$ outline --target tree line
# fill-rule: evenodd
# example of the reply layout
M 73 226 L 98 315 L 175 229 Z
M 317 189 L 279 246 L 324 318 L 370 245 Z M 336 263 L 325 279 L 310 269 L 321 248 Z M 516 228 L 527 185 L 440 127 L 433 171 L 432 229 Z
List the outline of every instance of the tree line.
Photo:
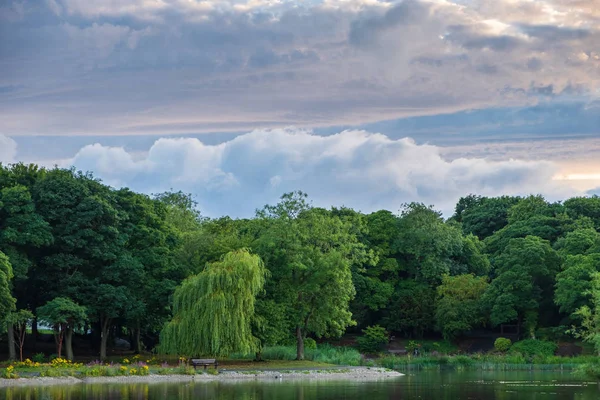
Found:
M 600 261 L 600 197 L 579 197 L 560 202 L 548 202 L 541 196 L 461 197 L 453 216 L 447 220 L 431 206 L 418 203 L 402 204 L 398 212 L 383 210 L 367 214 L 343 207 L 326 209 L 312 206 L 304 192 L 285 193 L 277 203 L 258 209 L 253 219 L 203 218 L 191 196 L 178 192 L 147 195 L 109 187 L 89 174 L 66 169 L 44 169 L 34 165 L 17 164 L 0 167 L 0 321 L 9 343 L 9 357 L 16 358 L 29 325 L 37 336 L 37 321 L 53 327 L 58 352 L 73 358 L 73 334 L 85 336 L 104 359 L 112 337 L 128 336 L 135 352 L 160 346 L 171 353 L 190 346 L 189 332 L 202 337 L 206 346 L 193 348 L 198 353 L 224 355 L 240 348 L 260 354 L 261 347 L 279 344 L 296 344 L 298 360 L 303 358 L 305 338 L 333 337 L 378 325 L 397 335 L 414 338 L 437 334 L 452 340 L 474 329 L 493 329 L 502 324 L 516 324 L 527 337 L 554 332 L 588 335 L 594 334 Z

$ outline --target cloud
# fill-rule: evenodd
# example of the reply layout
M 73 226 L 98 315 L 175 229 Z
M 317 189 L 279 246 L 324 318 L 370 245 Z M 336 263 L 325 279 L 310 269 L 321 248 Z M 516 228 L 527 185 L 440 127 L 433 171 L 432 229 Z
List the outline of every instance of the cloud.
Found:
M 304 190 L 320 206 L 345 205 L 367 212 L 385 208 L 396 212 L 404 202 L 419 201 L 434 205 L 449 215 L 459 197 L 472 193 L 486 195 L 543 193 L 553 200 L 577 193 L 562 182 L 555 181 L 556 166 L 551 162 L 510 160 L 490 161 L 480 158 L 459 157 L 450 160 L 443 156 L 442 148 L 430 145 L 419 145 L 409 138 L 394 140 L 383 135 L 360 131 L 345 131 L 329 136 L 318 136 L 309 131 L 293 129 L 277 129 L 272 131 L 257 130 L 216 145 L 207 145 L 195 138 L 162 138 L 156 141 L 146 153 L 131 153 L 120 147 L 109 147 L 96 144 L 83 147 L 72 159 L 65 161 L 64 166 L 73 165 L 84 171 L 92 171 L 105 182 L 114 186 L 127 186 L 142 192 L 153 193 L 174 189 L 194 193 L 205 215 L 251 216 L 255 209 L 276 201 L 282 193 L 295 190 Z
M 0 134 L 0 163 L 11 163 L 15 161 L 17 152 L 17 144 L 14 140 L 9 137 Z
M 395 1 L 364 0 L 288 1 L 236 0 L 49 0 L 36 2 L 11 0 L 0 9 L 0 52 L 3 69 L 0 86 L 16 89 L 0 92 L 0 126 L 6 135 L 111 135 L 148 133 L 166 135 L 292 126 L 310 127 L 357 124 L 417 115 L 430 115 L 479 108 L 535 104 L 541 96 L 530 87 L 550 88 L 562 96 L 566 88 L 579 87 L 578 93 L 564 96 L 597 97 L 600 86 L 599 15 L 590 2 L 578 0 L 510 0 L 462 2 L 413 0 Z

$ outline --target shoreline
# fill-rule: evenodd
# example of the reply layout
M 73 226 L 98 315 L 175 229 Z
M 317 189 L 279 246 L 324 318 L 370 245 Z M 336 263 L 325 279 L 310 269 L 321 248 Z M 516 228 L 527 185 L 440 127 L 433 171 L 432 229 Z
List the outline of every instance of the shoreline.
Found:
M 157 383 L 198 382 L 237 382 L 255 380 L 273 381 L 278 380 L 356 380 L 364 381 L 401 377 L 405 374 L 383 368 L 375 367 L 354 367 L 351 369 L 327 370 L 261 371 L 224 371 L 216 375 L 207 374 L 185 375 L 162 375 L 154 374 L 143 376 L 131 376 L 71 377 L 38 377 L 11 379 L 0 378 L 0 388 L 9 387 L 61 385 L 119 383 L 123 384 L 136 383 L 146 383 L 150 384 Z

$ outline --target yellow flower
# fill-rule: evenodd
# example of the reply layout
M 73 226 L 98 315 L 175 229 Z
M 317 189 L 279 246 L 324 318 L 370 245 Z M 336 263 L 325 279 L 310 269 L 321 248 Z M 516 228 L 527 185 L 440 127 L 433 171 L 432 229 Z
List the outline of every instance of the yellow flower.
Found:
M 143 368 L 144 370 L 148 370 L 150 368 L 146 365 L 144 365 Z

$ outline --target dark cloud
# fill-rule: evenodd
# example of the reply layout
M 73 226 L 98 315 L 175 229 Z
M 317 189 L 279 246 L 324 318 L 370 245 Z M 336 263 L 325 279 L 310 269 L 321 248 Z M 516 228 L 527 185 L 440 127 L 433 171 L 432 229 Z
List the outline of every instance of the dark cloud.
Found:
M 375 45 L 379 36 L 383 33 L 393 28 L 400 26 L 414 25 L 422 23 L 426 20 L 429 14 L 429 6 L 425 3 L 413 0 L 404 0 L 387 11 L 384 15 L 375 17 L 367 17 L 362 19 L 358 19 L 352 22 L 348 38 L 350 44 L 359 47 L 366 47 Z
M 590 30 L 588 29 L 563 27 L 550 25 L 527 25 L 521 24 L 519 27 L 523 32 L 529 36 L 547 41 L 572 41 L 584 39 L 590 36 Z
M 534 7 L 538 17 L 534 20 L 532 5 L 496 2 L 500 11 L 492 18 L 480 0 L 464 5 L 442 2 L 331 1 L 306 4 L 212 0 L 208 2 L 127 0 L 107 2 L 103 0 L 49 0 L 19 2 L 9 1 L 0 13 L 0 53 L 1 65 L 0 88 L 0 133 L 11 135 L 42 134 L 58 135 L 161 134 L 186 134 L 293 125 L 314 126 L 367 123 L 385 119 L 453 112 L 460 110 L 525 104 L 547 93 L 530 87 L 532 80 L 540 87 L 552 88 L 552 96 L 591 97 L 600 86 L 600 56 L 595 46 L 598 30 L 584 18 L 581 7 L 555 15 L 545 14 L 544 8 Z M 514 19 L 511 6 L 530 11 L 528 24 Z M 579 28 L 572 22 L 577 16 Z M 588 26 L 586 35 L 580 26 Z

